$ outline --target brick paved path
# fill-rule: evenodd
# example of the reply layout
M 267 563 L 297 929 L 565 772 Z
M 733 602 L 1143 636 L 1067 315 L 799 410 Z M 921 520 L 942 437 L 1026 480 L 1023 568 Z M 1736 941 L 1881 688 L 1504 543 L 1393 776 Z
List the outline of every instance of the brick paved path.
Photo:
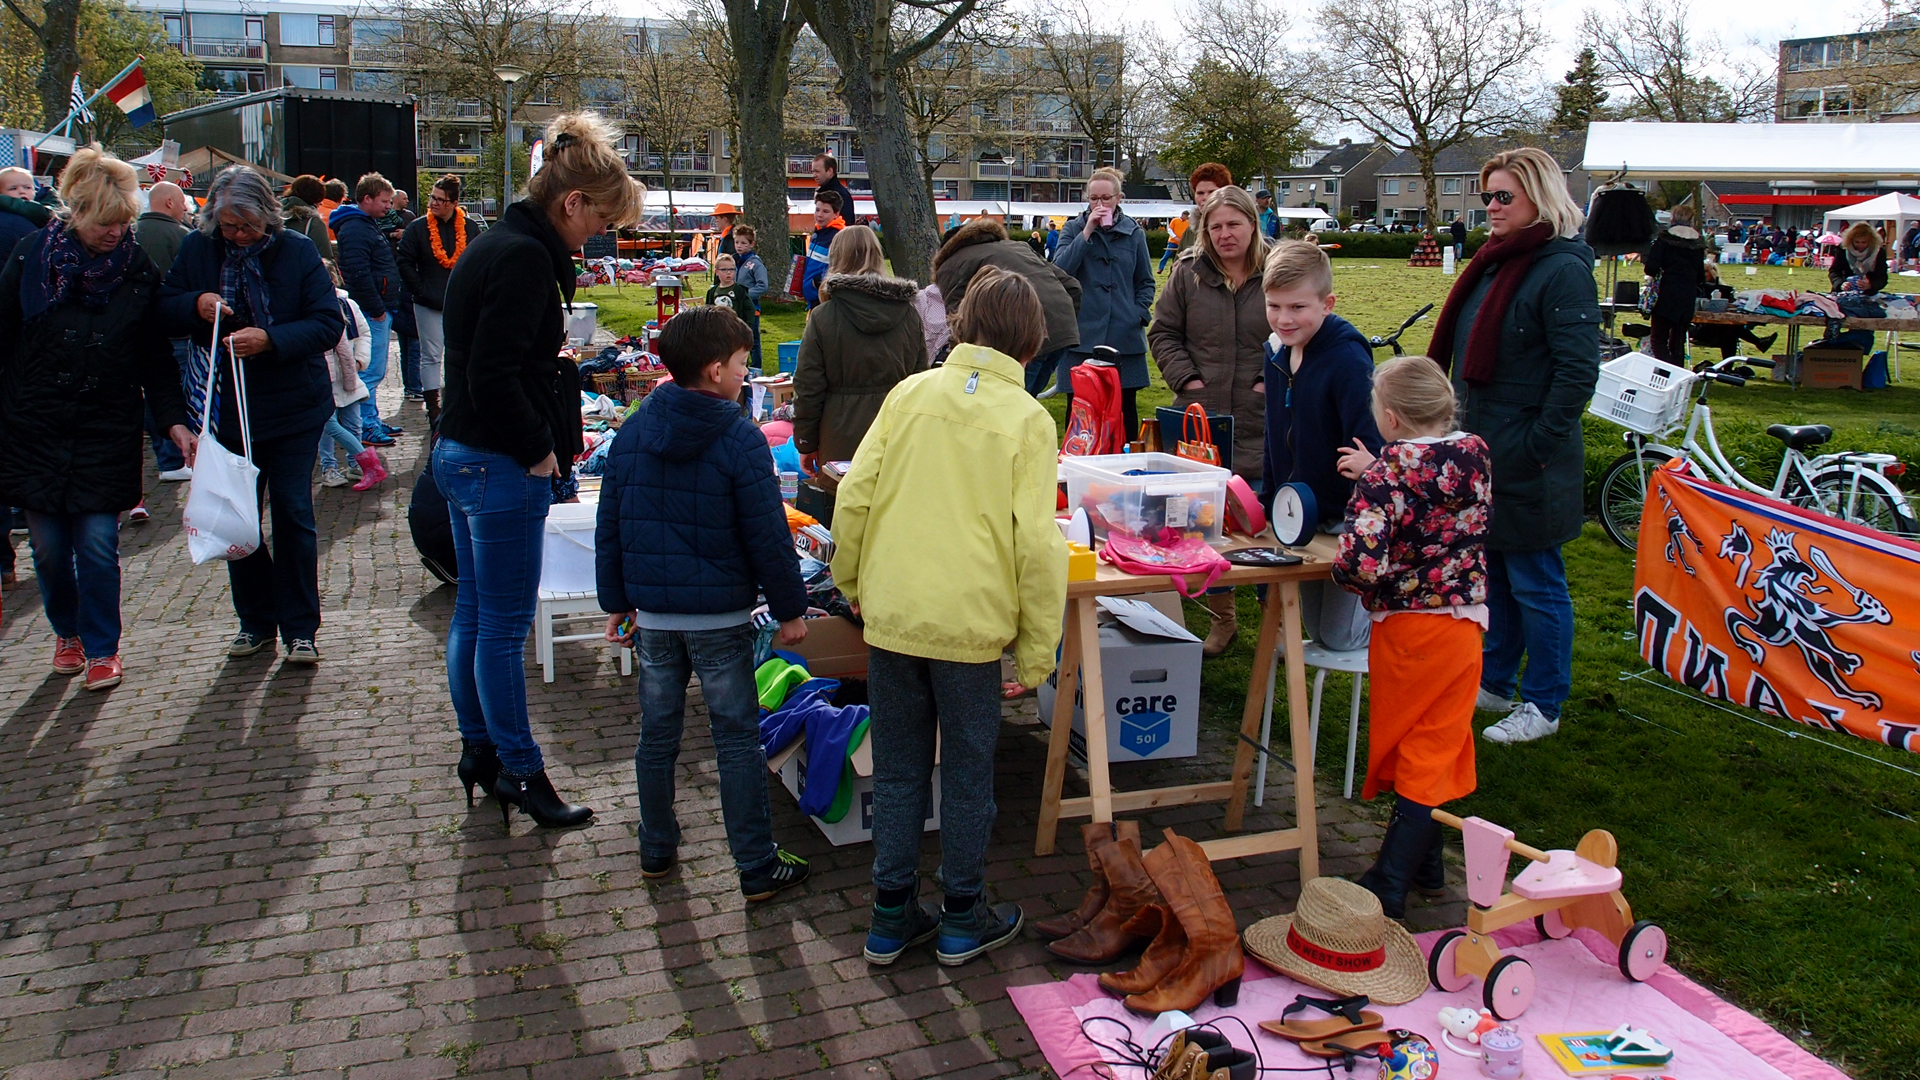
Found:
M 813 878 L 794 895 L 748 908 L 726 854 L 712 750 L 695 710 L 682 763 L 683 868 L 662 884 L 639 876 L 631 754 L 638 734 L 634 689 L 604 649 L 559 645 L 559 681 L 544 686 L 528 653 L 531 716 L 559 790 L 598 809 L 591 828 L 543 833 L 517 815 L 509 835 L 490 800 L 468 810 L 452 772 L 459 748 L 444 687 L 442 645 L 453 594 L 421 570 L 406 534 L 405 509 L 425 424 L 415 404 L 399 411 L 409 434 L 389 454 L 400 478 L 374 495 L 319 489 L 323 665 L 290 669 L 267 655 L 229 662 L 223 648 L 235 627 L 223 569 L 191 567 L 177 521 L 184 485 L 149 484 L 152 523 L 123 529 L 126 684 L 104 695 L 49 672 L 51 642 L 20 536 L 20 586 L 7 594 L 0 658 L 0 1077 L 10 1080 L 98 1077 L 566 1078 L 635 1075 L 736 1078 L 1041 1076 L 1049 1070 L 1003 990 L 1072 973 L 1027 941 L 958 969 L 941 969 L 923 949 L 876 973 L 859 957 L 870 896 L 868 847 L 831 848 L 774 785 L 776 838 L 813 861 Z M 999 748 L 999 819 L 988 872 L 996 892 L 1038 916 L 1076 903 L 1088 875 L 1076 828 L 1067 827 L 1059 855 L 1030 854 L 1044 748 L 1030 702 L 1011 709 Z M 1242 924 L 1290 908 L 1298 886 L 1295 859 L 1281 855 L 1215 865 Z M 1321 781 L 1327 873 L 1357 872 L 1376 846 L 1379 828 Z M 1218 807 L 1186 807 L 1147 818 L 1201 839 L 1219 834 Z M 1186 782 L 1195 765 L 1116 766 L 1115 783 Z M 1290 773 L 1277 769 L 1266 811 L 1250 815 L 1249 827 L 1278 827 Z M 1231 751 L 1227 734 L 1203 732 L 1199 762 L 1212 780 Z M 1420 927 L 1462 919 L 1459 901 L 1412 912 Z

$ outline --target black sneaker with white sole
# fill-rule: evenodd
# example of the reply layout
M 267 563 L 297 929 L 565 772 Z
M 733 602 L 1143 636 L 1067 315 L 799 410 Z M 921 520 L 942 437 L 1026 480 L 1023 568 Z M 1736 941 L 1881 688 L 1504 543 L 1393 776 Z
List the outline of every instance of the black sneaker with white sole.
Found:
M 235 658 L 251 656 L 271 645 L 274 640 L 270 637 L 258 636 L 243 630 L 238 633 L 228 647 L 227 656 Z
M 936 949 L 936 958 L 942 966 L 958 966 L 1017 939 L 1024 924 L 1023 910 L 1013 902 L 991 906 L 981 894 L 968 912 L 959 914 L 942 910 Z
M 288 664 L 315 665 L 319 663 L 322 658 L 313 639 L 298 638 L 290 641 L 285 659 Z
M 748 901 L 762 901 L 770 898 L 780 891 L 805 881 L 809 873 L 809 864 L 805 859 L 784 849 L 778 849 L 774 859 L 765 867 L 750 874 L 743 874 L 741 878 L 741 890 Z

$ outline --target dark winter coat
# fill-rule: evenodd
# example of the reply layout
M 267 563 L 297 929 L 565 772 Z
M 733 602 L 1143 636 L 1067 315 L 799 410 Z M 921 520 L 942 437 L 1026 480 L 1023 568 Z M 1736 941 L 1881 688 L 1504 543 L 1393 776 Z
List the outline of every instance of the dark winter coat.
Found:
M 615 436 L 605 461 L 595 538 L 598 597 L 604 611 L 617 614 L 631 610 L 672 615 L 720 615 L 752 609 L 763 589 L 773 617 L 783 622 L 803 616 L 807 601 L 769 447 L 759 428 L 742 417 L 738 403 L 668 383 L 655 390 Z
M 1645 276 L 1659 279 L 1658 297 L 1651 311 L 1653 316 L 1675 323 L 1691 323 L 1699 286 L 1704 277 L 1705 248 L 1699 233 L 1689 226 L 1673 226 L 1660 231 L 1642 262 Z
M 89 307 L 76 297 L 23 322 L 21 282 L 24 265 L 45 234 L 36 230 L 15 245 L 0 278 L 0 371 L 6 390 L 0 399 L 0 503 L 42 513 L 118 513 L 140 502 L 145 443 L 144 407 L 150 404 L 161 430 L 188 422 L 171 345 L 152 312 L 162 279 L 149 256 L 136 248 L 120 284 L 104 307 Z
M 1004 225 L 996 219 L 982 217 L 969 222 L 944 243 L 934 262 L 935 280 L 949 318 L 956 312 L 971 280 L 984 266 L 996 266 L 1026 278 L 1034 286 L 1046 317 L 1047 337 L 1038 355 L 1045 356 L 1059 349 L 1076 347 L 1080 342 L 1078 315 L 1083 290 L 1079 280 L 1034 252 L 1031 246 L 1008 240 Z
M 1592 396 L 1599 369 L 1599 308 L 1592 276 L 1593 250 L 1576 238 L 1555 238 L 1541 247 L 1502 324 L 1499 355 L 1492 378 L 1484 385 L 1471 385 L 1464 380 L 1464 364 L 1456 364 L 1455 394 L 1463 406 L 1459 427 L 1482 436 L 1489 446 L 1493 472 L 1493 515 L 1487 538 L 1487 550 L 1526 552 L 1556 547 L 1578 537 L 1584 518 L 1584 455 L 1581 419 Z M 1457 323 L 1453 356 L 1466 356 L 1468 336 L 1494 276 L 1489 272 L 1468 297 Z
M 1155 361 L 1181 409 L 1197 401 L 1211 414 L 1231 414 L 1234 418 L 1232 465 L 1235 472 L 1257 485 L 1262 475 L 1263 435 L 1269 400 L 1255 388 L 1263 378 L 1264 345 L 1270 334 L 1260 276 L 1256 272 L 1231 293 L 1226 278 L 1204 252 L 1179 259 L 1153 311 L 1153 325 L 1149 335 Z M 1206 387 L 1189 393 L 1182 387 L 1197 377 Z
M 376 221 L 362 211 L 357 204 L 348 203 L 337 207 L 330 216 L 329 223 L 336 237 L 337 263 L 349 295 L 371 322 L 383 317 L 400 302 L 401 282 L 392 247 Z
M 284 218 L 287 228 L 306 236 L 314 245 L 323 258 L 330 260 L 335 259 L 335 250 L 328 226 L 314 207 L 295 196 L 289 194 L 281 197 Z
M 52 218 L 52 211 L 38 202 L 0 195 L 0 252 L 11 253 L 20 240 L 44 227 Z
M 1886 247 L 1882 244 L 1876 247 L 1873 257 L 1868 263 L 1868 273 L 1864 275 L 1867 287 L 1863 291 L 1870 294 L 1884 290 L 1889 280 L 1889 268 Z M 1833 291 L 1840 292 L 1847 279 L 1858 276 L 1844 248 L 1834 256 L 1829 269 L 1830 281 Z
M 794 435 L 797 451 L 818 454 L 821 461 L 850 460 L 893 387 L 906 377 L 930 367 L 920 316 L 913 305 L 917 285 L 912 281 L 880 275 L 831 274 L 824 279 L 822 293 L 827 297 L 808 317 L 794 373 Z
M 153 261 L 163 278 L 168 272 L 190 230 L 172 217 L 155 211 L 141 214 L 134 224 L 135 240 Z
M 511 204 L 497 225 L 472 242 L 449 276 L 445 299 L 445 378 L 441 434 L 471 447 L 510 456 L 529 469 L 552 452 L 564 477 L 583 446 L 577 367 L 558 353 L 565 343 L 563 303 L 571 303 L 577 278 L 571 256 L 542 207 L 528 200 Z
M 1079 351 L 1084 352 L 1105 344 L 1124 355 L 1142 355 L 1148 350 L 1144 331 L 1153 318 L 1155 282 L 1144 230 L 1124 212 L 1117 212 L 1114 224 L 1085 237 L 1086 213 L 1066 224 L 1053 264 L 1078 280 L 1083 288 L 1079 313 Z
M 270 296 L 271 325 L 266 328 L 273 349 L 243 359 L 251 432 L 259 439 L 311 429 L 317 434 L 334 407 L 325 353 L 338 342 L 345 326 L 332 281 L 314 246 L 298 233 L 282 229 L 259 258 Z M 199 317 L 196 307 L 200 294 L 221 292 L 221 270 L 228 247 L 226 240 L 194 230 L 184 241 L 163 287 L 160 309 L 168 336 L 190 336 L 204 347 L 209 346 L 213 326 Z M 220 431 L 238 430 L 230 364 L 221 364 Z
M 450 268 L 443 267 L 433 253 L 427 229 L 434 228 L 439 232 L 443 250 L 451 257 L 457 245 L 453 221 L 441 222 L 429 213 L 417 218 L 407 226 L 399 245 L 397 255 L 398 270 L 414 303 L 438 311 L 444 309 L 447 282 L 452 272 Z M 463 213 L 461 217 L 469 246 L 481 234 L 472 217 Z
M 1312 487 L 1321 520 L 1338 521 L 1345 512 L 1354 484 L 1337 472 L 1338 452 L 1359 438 L 1369 451 L 1378 454 L 1382 441 L 1371 410 L 1373 359 L 1365 337 L 1343 318 L 1329 314 L 1307 345 L 1298 371 L 1292 371 L 1292 350 L 1271 338 L 1263 348 L 1265 393 L 1264 485 L 1261 498 L 1269 514 L 1279 485 L 1301 481 Z M 1240 451 L 1236 437 L 1235 464 Z

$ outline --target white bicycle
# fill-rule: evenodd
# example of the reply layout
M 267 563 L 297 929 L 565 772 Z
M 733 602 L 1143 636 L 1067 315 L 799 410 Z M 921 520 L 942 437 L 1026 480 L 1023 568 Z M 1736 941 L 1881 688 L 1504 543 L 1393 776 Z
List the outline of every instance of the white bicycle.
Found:
M 1673 389 L 1691 398 L 1692 413 L 1679 446 L 1670 445 L 1638 429 L 1615 398 L 1596 397 L 1593 412 L 1630 428 L 1623 439 L 1633 448 L 1609 465 L 1597 491 L 1599 516 L 1608 535 L 1625 550 L 1636 550 L 1650 471 L 1682 456 L 1696 475 L 1847 521 L 1912 539 L 1920 537 L 1920 525 L 1904 493 L 1889 477 L 1902 475 L 1905 467 L 1891 454 L 1847 451 L 1809 456 L 1806 451 L 1825 443 L 1833 436 L 1830 425 L 1770 425 L 1766 433 L 1785 444 L 1781 464 L 1771 486 L 1760 486 L 1743 475 L 1718 446 L 1707 399 L 1711 385 L 1744 386 L 1746 379 L 1730 370 L 1739 364 L 1769 366 L 1766 361 L 1743 356 L 1722 361 L 1689 376 L 1681 368 Z M 1698 383 L 1698 392 L 1689 394 L 1688 382 Z

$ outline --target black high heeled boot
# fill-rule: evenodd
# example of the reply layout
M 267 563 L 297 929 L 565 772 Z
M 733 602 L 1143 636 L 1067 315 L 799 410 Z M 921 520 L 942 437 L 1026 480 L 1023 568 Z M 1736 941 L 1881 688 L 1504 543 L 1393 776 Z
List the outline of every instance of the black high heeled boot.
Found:
M 1376 863 L 1356 881 L 1380 899 L 1385 916 L 1395 919 L 1404 918 L 1406 895 L 1424 862 L 1428 859 L 1440 825 L 1431 818 L 1430 809 L 1400 796 L 1388 825 Z
M 472 808 L 474 801 L 474 789 L 477 785 L 481 790 L 483 798 L 491 794 L 495 780 L 501 770 L 501 764 L 494 746 L 462 739 L 462 754 L 457 766 L 458 781 L 465 787 L 468 808 Z
M 580 825 L 590 820 L 594 812 L 591 808 L 567 803 L 558 796 L 544 770 L 523 777 L 511 774 L 503 769 L 497 777 L 493 790 L 494 797 L 500 802 L 504 824 L 510 827 L 510 812 L 512 807 L 518 807 L 541 827 L 554 828 Z
M 1431 843 L 1414 873 L 1412 882 L 1414 890 L 1429 899 L 1441 899 L 1447 895 L 1447 888 L 1444 858 L 1444 831 L 1436 827 L 1432 832 Z

